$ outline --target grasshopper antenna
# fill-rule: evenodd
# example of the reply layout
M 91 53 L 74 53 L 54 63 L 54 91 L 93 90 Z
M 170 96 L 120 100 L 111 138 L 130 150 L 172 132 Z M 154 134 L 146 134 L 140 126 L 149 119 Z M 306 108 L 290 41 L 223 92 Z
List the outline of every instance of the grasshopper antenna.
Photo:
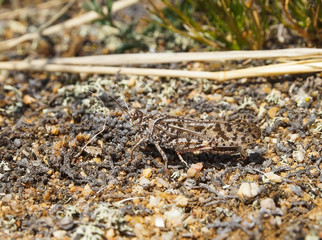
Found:
M 127 103 L 126 105 L 126 101 L 125 103 L 127 108 L 127 110 L 120 105 L 117 101 L 116 99 L 111 96 L 109 97 L 119 106 L 121 110 L 125 112 L 131 117 L 131 113 L 130 115 L 129 110 Z

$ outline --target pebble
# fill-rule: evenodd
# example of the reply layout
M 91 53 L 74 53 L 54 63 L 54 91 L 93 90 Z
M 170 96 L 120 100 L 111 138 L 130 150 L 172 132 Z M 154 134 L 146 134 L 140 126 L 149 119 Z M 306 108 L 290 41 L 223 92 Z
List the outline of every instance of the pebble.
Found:
M 67 217 L 67 216 L 63 218 L 58 222 L 58 226 L 62 229 L 65 230 L 69 230 L 73 228 L 74 226 L 74 222 L 72 217 Z
M 290 185 L 290 187 L 293 193 L 295 193 L 297 196 L 302 197 L 303 195 L 301 187 L 296 185 Z
M 309 219 L 314 220 L 318 222 L 321 222 L 322 220 L 322 208 L 318 206 L 314 208 L 307 213 L 309 214 L 307 214 Z
M 27 105 L 33 104 L 31 103 L 38 101 L 36 99 L 28 95 L 24 95 L 23 98 L 23 103 Z
M 300 145 L 297 146 L 297 151 L 294 151 L 293 153 L 293 157 L 297 162 L 302 163 L 304 161 L 305 157 L 305 153 L 306 153 L 302 146 Z
M 107 230 L 105 234 L 106 239 L 113 239 L 111 238 L 115 237 L 115 230 L 112 228 L 111 228 Z
M 130 87 L 131 88 L 135 86 L 136 84 L 137 77 L 136 76 L 132 76 L 128 81 L 128 87 Z
M 161 216 L 157 216 L 154 221 L 155 222 L 155 226 L 160 228 L 164 228 L 165 226 L 165 224 L 164 220 Z
M 192 164 L 190 168 L 187 171 L 187 172 L 188 177 L 195 177 L 197 173 L 198 173 L 202 170 L 203 166 L 203 164 L 202 163 L 198 163 L 196 164 Z
M 147 168 L 143 170 L 142 175 L 142 176 L 146 178 L 150 178 L 152 174 L 152 169 L 151 168 Z
M 86 197 L 92 194 L 93 192 L 93 191 L 89 185 L 87 184 L 86 184 L 82 192 L 82 194 L 85 198 Z
M 67 231 L 63 230 L 58 230 L 54 232 L 53 233 L 54 238 L 58 239 L 56 240 L 61 240 L 65 238 L 67 233 Z
M 181 207 L 186 207 L 188 204 L 188 198 L 187 198 L 183 196 L 178 196 L 174 201 L 176 205 L 176 206 Z
M 164 216 L 166 220 L 167 224 L 168 224 L 174 227 L 178 226 L 182 224 L 183 216 L 184 218 L 183 212 L 178 209 L 179 208 L 173 207 L 170 210 L 164 213 Z
M 149 181 L 147 178 L 143 177 L 141 177 L 139 181 L 139 185 L 141 185 L 143 187 L 147 187 L 151 185 L 150 179 Z
M 260 189 L 258 184 L 254 182 L 248 183 L 250 182 L 245 182 L 241 184 L 239 189 L 237 193 L 238 196 L 242 201 L 250 199 L 256 196 L 260 193 Z
M 166 240 L 170 240 L 174 239 L 174 232 L 172 231 L 168 231 L 170 232 L 166 232 L 162 233 L 161 239 Z
M 20 147 L 21 145 L 21 140 L 18 138 L 17 137 L 14 141 L 14 145 L 17 147 Z
M 168 188 L 169 187 L 169 183 L 165 180 L 161 178 L 158 177 L 156 178 L 157 182 L 157 186 L 159 187 L 163 187 Z
M 221 94 L 213 93 L 215 94 L 211 94 L 207 95 L 207 100 L 211 100 L 215 102 L 218 102 L 222 100 L 223 96 Z
M 263 200 L 260 203 L 261 208 L 264 208 L 270 210 L 275 210 L 276 208 L 276 206 L 274 200 L 271 198 L 267 198 Z
M 289 134 L 290 141 L 294 142 L 301 137 L 300 136 L 298 133 L 294 133 L 296 134 Z
M 276 117 L 276 115 L 279 110 L 279 108 L 277 107 L 271 107 L 268 111 L 267 113 L 270 118 L 272 119 Z
M 148 206 L 149 208 L 158 207 L 160 205 L 161 199 L 162 198 L 158 197 L 150 196 L 150 198 Z
M 2 198 L 1 200 L 4 202 L 10 202 L 12 199 L 12 194 L 5 194 Z
M 265 177 L 272 182 L 276 183 L 280 183 L 282 182 L 282 178 L 278 175 L 272 172 L 268 172 L 264 174 Z

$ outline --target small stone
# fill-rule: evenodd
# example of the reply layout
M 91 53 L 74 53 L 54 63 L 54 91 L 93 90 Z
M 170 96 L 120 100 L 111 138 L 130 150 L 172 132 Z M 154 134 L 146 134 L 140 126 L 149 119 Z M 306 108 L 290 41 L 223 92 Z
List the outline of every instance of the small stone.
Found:
M 159 216 L 155 218 L 154 223 L 155 221 L 155 226 L 160 228 L 164 228 L 165 227 L 165 223 L 163 218 L 160 216 Z
M 168 211 L 164 213 L 164 216 L 166 220 L 167 224 L 168 224 L 174 227 L 178 226 L 182 224 L 183 216 L 184 218 L 183 212 L 178 209 L 179 208 L 173 207 Z
M 271 181 L 271 182 L 280 183 L 282 182 L 282 178 L 278 175 L 272 172 L 267 172 L 269 173 L 265 173 L 264 175 L 267 179 Z
M 273 226 L 281 226 L 282 222 L 282 218 L 279 216 L 274 217 L 270 218 L 270 224 Z
M 271 107 L 268 111 L 267 113 L 268 115 L 271 119 L 275 118 L 276 115 L 279 110 L 279 108 L 277 107 Z
M 293 157 L 297 162 L 302 163 L 304 161 L 305 157 L 305 153 L 306 153 L 302 146 L 300 145 L 297 146 L 297 151 L 294 151 L 293 153 Z
M 163 187 L 168 188 L 169 187 L 169 183 L 165 180 L 161 178 L 158 177 L 156 178 L 157 182 L 157 186 L 159 187 Z
M 297 185 L 290 185 L 290 187 L 293 193 L 295 193 L 297 196 L 302 197 L 303 196 L 301 187 Z
M 199 172 L 202 170 L 203 166 L 203 165 L 200 161 L 199 163 L 193 164 L 191 165 L 191 169 L 192 168 Z
M 14 141 L 14 145 L 17 147 L 20 147 L 21 145 L 21 140 L 18 138 L 17 137 Z
M 24 95 L 23 98 L 23 103 L 27 105 L 33 104 L 31 103 L 38 101 L 36 99 L 28 95 Z
M 174 232 L 172 231 L 168 231 L 170 232 L 163 232 L 161 236 L 161 239 L 166 240 L 170 240 L 174 239 Z
M 290 141 L 294 142 L 301 137 L 300 136 L 298 133 L 294 133 L 296 134 L 289 134 Z
M 51 129 L 50 134 L 53 135 L 57 135 L 55 136 L 59 135 L 60 132 L 58 128 L 54 126 L 52 126 Z
M 91 155 L 96 157 L 97 156 L 102 154 L 102 149 L 98 147 L 90 146 L 86 146 L 88 147 L 85 147 L 84 151 L 89 154 L 91 154 Z
M 132 76 L 128 81 L 128 87 L 130 87 L 130 88 L 135 86 L 136 85 L 136 81 L 137 77 L 136 76 Z
M 69 230 L 73 228 L 75 224 L 73 218 L 71 217 L 67 217 L 67 216 L 63 218 L 58 222 L 58 226 L 62 229 L 65 230 Z
M 188 204 L 188 198 L 187 198 L 183 196 L 178 196 L 174 201 L 176 205 L 176 206 L 181 207 L 186 207 Z
M 225 101 L 231 104 L 233 104 L 237 103 L 237 100 L 233 97 L 228 97 L 226 96 L 222 99 Z
M 113 239 L 111 238 L 115 237 L 115 232 L 113 228 L 111 228 L 107 230 L 105 234 L 105 238 L 108 239 Z
M 260 193 L 260 189 L 257 183 L 253 182 L 251 183 L 247 182 L 243 182 L 245 183 L 242 183 L 237 193 L 238 197 L 243 201 L 250 199 L 254 197 Z
M 54 232 L 53 233 L 54 238 L 58 239 L 56 240 L 61 240 L 65 238 L 67 233 L 67 231 L 63 230 L 58 230 Z
M 261 208 L 264 208 L 268 210 L 275 210 L 276 208 L 276 206 L 274 200 L 271 198 L 267 198 L 265 199 L 260 202 Z
M 192 164 L 190 168 L 187 171 L 187 173 L 188 177 L 192 177 L 191 178 L 196 176 L 196 174 L 200 172 L 202 170 L 203 166 L 203 164 L 202 163 L 198 163 L 196 164 Z
M 143 170 L 142 175 L 142 176 L 146 178 L 150 178 L 152 174 L 152 169 L 151 168 L 147 168 Z
M 10 202 L 12 199 L 12 194 L 5 194 L 2 198 L 1 200 L 4 202 Z
M 143 187 L 149 187 L 151 184 L 150 180 L 149 180 L 146 178 L 145 177 L 141 177 L 139 181 L 139 184 Z
M 211 94 L 207 95 L 207 100 L 212 100 L 210 101 L 218 102 L 222 100 L 223 96 L 221 94 L 213 93 L 215 94 Z
M 86 197 L 92 194 L 93 192 L 93 191 L 89 185 L 87 184 L 86 184 L 82 192 L 83 196 Z
M 309 219 L 319 222 L 321 222 L 322 220 L 322 208 L 320 207 L 317 207 L 313 208 L 313 209 L 309 211 L 307 215 Z
M 139 223 L 136 223 L 134 227 L 134 230 L 133 230 L 135 234 L 138 239 L 147 239 L 146 236 L 148 236 L 149 232 L 148 233 L 148 229 L 145 228 L 143 224 Z
M 192 178 L 197 174 L 197 170 L 192 168 L 189 168 L 187 171 L 187 176 L 191 178 Z
M 158 207 L 160 205 L 161 199 L 162 198 L 158 197 L 150 196 L 150 198 L 148 206 L 149 208 Z

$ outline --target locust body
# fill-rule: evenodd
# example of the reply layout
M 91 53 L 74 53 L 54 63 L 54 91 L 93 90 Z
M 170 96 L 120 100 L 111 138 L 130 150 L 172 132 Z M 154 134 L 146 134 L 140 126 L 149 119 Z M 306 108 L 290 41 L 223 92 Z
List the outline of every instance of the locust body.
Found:
M 254 124 L 245 122 L 233 123 L 218 121 L 209 121 L 187 118 L 159 113 L 151 113 L 145 114 L 139 110 L 135 109 L 127 112 L 131 118 L 133 128 L 137 135 L 138 140 L 131 152 L 131 161 L 133 158 L 133 151 L 137 148 L 144 142 L 148 141 L 154 144 L 161 155 L 165 163 L 165 169 L 167 169 L 168 158 L 162 148 L 173 149 L 178 155 L 179 159 L 187 165 L 187 163 L 182 158 L 181 153 L 206 151 L 214 153 L 223 152 L 241 152 L 246 146 L 255 142 L 261 137 L 261 129 Z

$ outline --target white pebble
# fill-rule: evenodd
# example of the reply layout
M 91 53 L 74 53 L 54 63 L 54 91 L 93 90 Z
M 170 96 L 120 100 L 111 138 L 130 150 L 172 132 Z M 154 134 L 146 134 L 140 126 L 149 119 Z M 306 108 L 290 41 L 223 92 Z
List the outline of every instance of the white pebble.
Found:
M 178 196 L 174 201 L 176 205 L 176 206 L 181 207 L 186 207 L 188 204 L 188 198 L 187 198 L 183 196 Z
M 280 183 L 282 182 L 282 178 L 278 175 L 272 172 L 267 172 L 269 173 L 265 173 L 264 175 L 267 179 L 271 181 L 271 182 Z
M 276 208 L 276 206 L 274 200 L 271 198 L 267 198 L 263 200 L 262 200 L 260 204 L 262 209 L 263 208 L 264 208 L 268 210 L 275 210 Z
M 305 157 L 305 153 L 306 153 L 302 146 L 300 145 L 297 146 L 297 151 L 294 151 L 293 153 L 293 157 L 297 162 L 302 163 L 304 161 Z
M 61 240 L 66 237 L 67 232 L 64 230 L 58 230 L 54 232 L 53 231 L 53 235 L 56 239 Z
M 168 231 L 170 232 L 166 232 L 162 233 L 161 239 L 166 240 L 170 240 L 174 239 L 174 232 L 172 231 Z
M 250 182 L 245 182 L 243 183 L 242 183 L 237 193 L 238 196 L 242 201 L 247 200 L 254 197 L 260 193 L 260 189 L 258 184 L 254 182 L 248 183 Z
M 156 217 L 154 223 L 155 221 L 155 226 L 160 228 L 164 228 L 165 227 L 165 223 L 163 218 L 161 216 L 157 216 L 159 217 Z
M 178 208 L 174 207 L 172 207 L 171 210 L 168 211 L 164 213 L 164 216 L 166 219 L 167 224 L 171 225 L 175 227 L 181 225 L 184 216 L 182 212 Z
M 143 177 L 141 177 L 139 181 L 139 184 L 144 187 L 147 187 L 151 185 L 151 183 L 147 178 Z
M 149 207 L 152 207 L 150 208 L 154 207 L 158 207 L 160 204 L 161 198 L 159 197 L 150 196 L 149 205 Z
M 164 187 L 167 188 L 169 187 L 169 183 L 165 180 L 161 178 L 158 177 L 156 178 L 157 182 L 158 183 Z

